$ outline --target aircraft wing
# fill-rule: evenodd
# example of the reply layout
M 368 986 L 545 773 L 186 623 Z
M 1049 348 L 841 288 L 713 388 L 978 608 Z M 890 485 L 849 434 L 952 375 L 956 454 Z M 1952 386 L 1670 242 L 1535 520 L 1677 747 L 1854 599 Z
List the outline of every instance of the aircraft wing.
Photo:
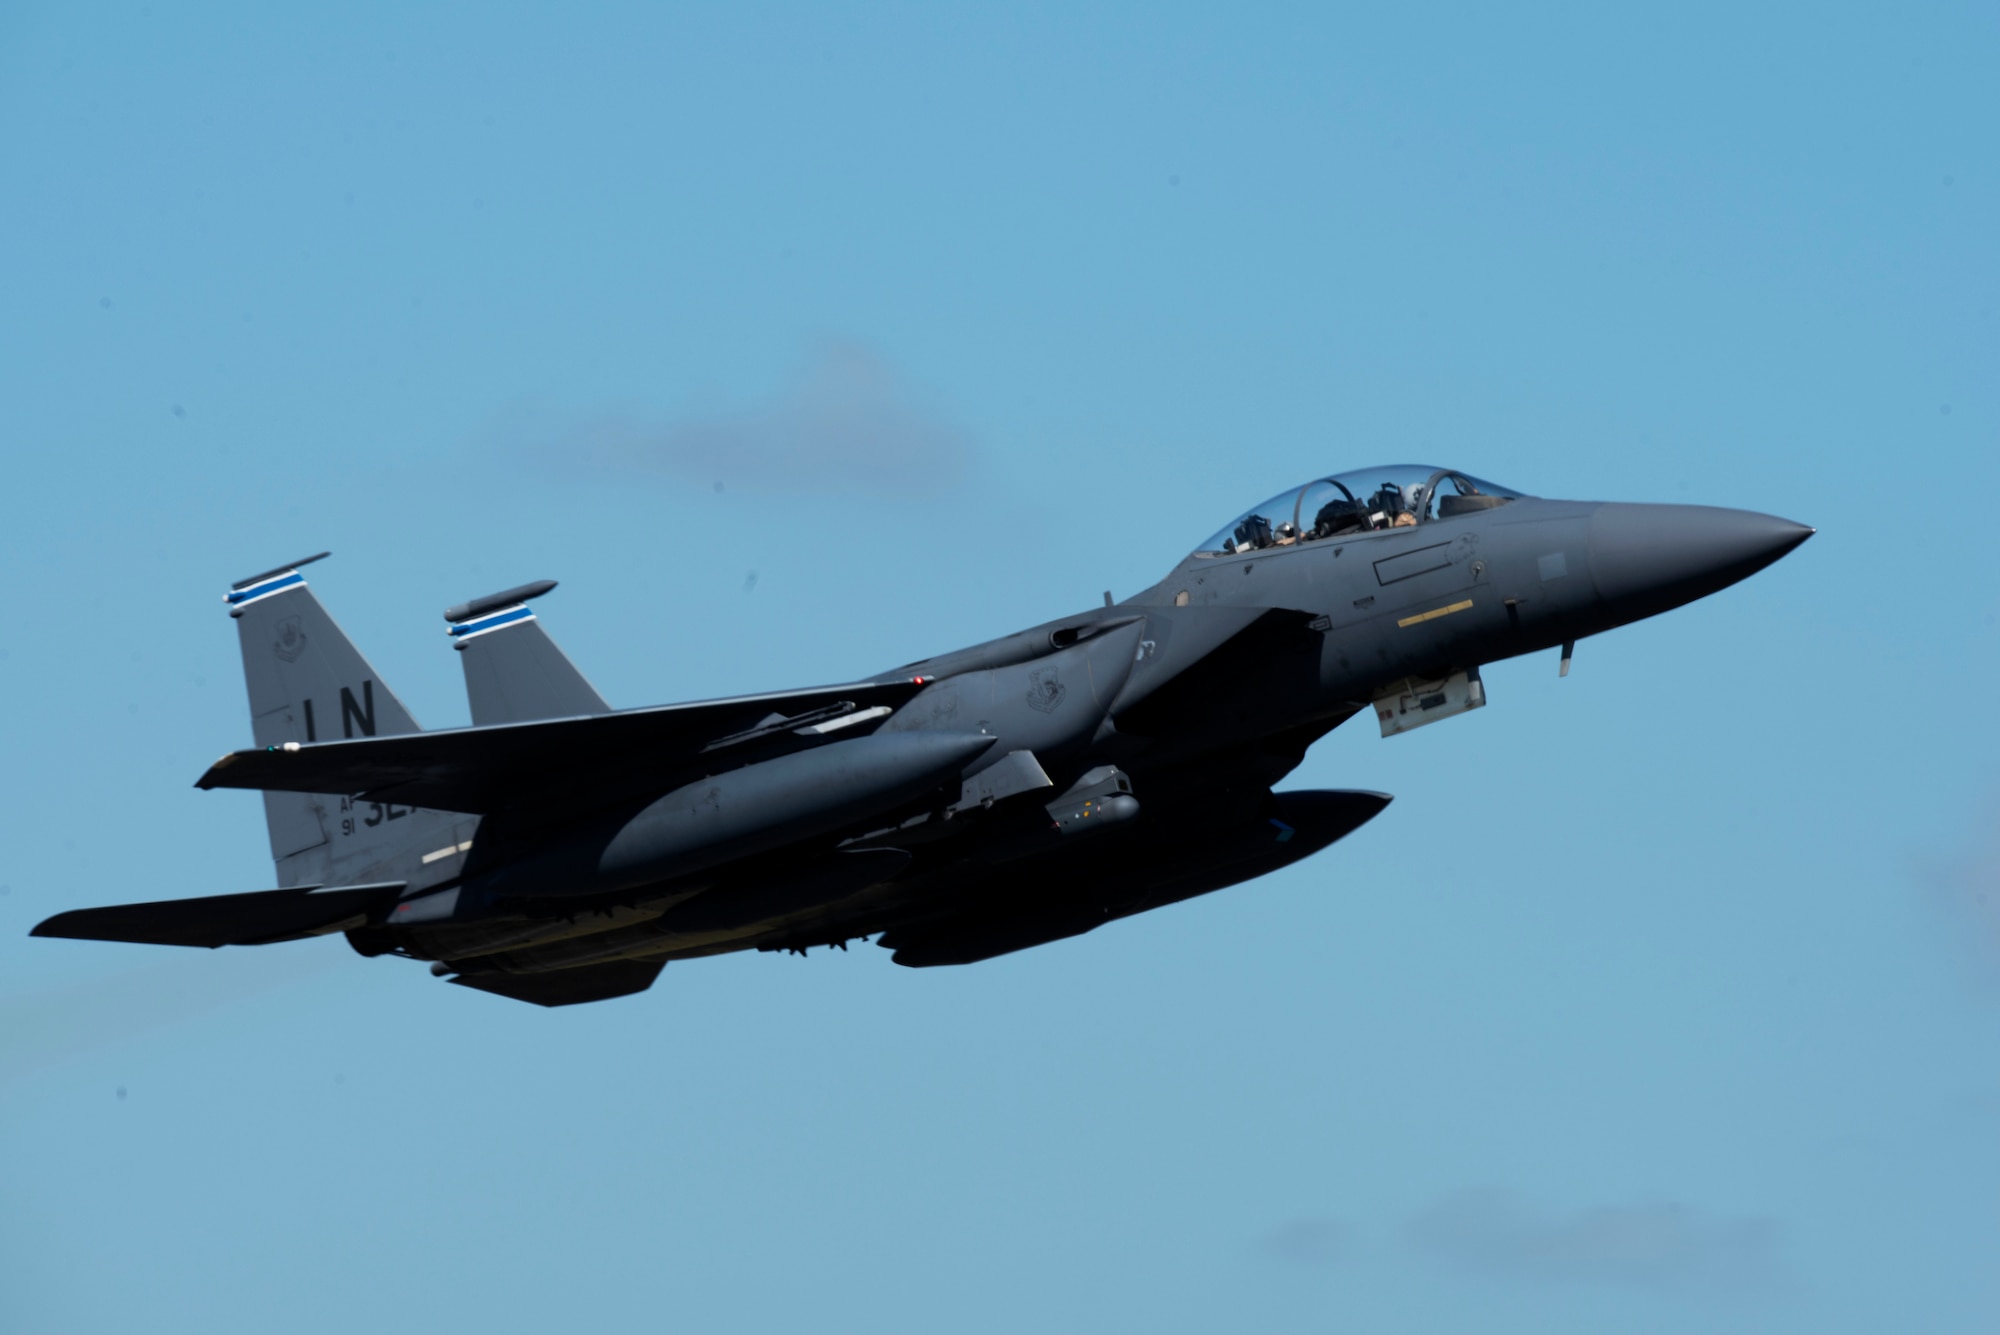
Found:
M 529 722 L 248 749 L 226 754 L 199 779 L 197 787 L 340 794 L 419 807 L 479 814 L 538 803 L 576 804 L 618 795 L 629 778 L 652 780 L 705 766 L 723 768 L 814 744 L 829 732 L 878 718 L 911 698 L 928 679 L 905 678 Z
M 215 948 L 227 945 L 254 945 L 329 933 L 362 924 L 373 911 L 394 900 L 406 885 L 401 881 L 337 887 L 303 886 L 263 891 L 72 910 L 46 919 L 31 931 L 36 936 Z

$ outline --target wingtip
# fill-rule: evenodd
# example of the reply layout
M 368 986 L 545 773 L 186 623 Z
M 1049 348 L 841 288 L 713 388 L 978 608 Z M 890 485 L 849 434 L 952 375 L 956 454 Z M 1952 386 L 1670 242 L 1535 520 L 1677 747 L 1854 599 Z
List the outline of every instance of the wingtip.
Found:
M 232 752 L 226 754 L 213 763 L 196 782 L 195 787 L 200 790 L 211 790 L 221 785 L 221 781 L 217 777 L 219 773 L 238 759 L 238 753 Z
M 108 939 L 84 929 L 87 925 L 83 915 L 86 910 L 71 910 L 48 917 L 31 929 L 28 935 L 33 938 L 83 940 L 101 940 Z

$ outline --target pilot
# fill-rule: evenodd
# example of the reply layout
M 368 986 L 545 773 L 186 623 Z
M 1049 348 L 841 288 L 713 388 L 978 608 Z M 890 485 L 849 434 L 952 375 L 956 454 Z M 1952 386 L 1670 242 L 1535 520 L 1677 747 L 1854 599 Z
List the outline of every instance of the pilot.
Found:
M 1345 497 L 1337 497 L 1322 507 L 1316 515 L 1312 532 L 1313 536 L 1323 538 L 1358 529 L 1362 526 L 1357 504 Z
M 1267 518 L 1256 514 L 1250 514 L 1235 529 L 1235 551 L 1259 550 L 1272 545 L 1272 526 Z
M 1385 482 L 1368 501 L 1368 527 L 1377 530 L 1384 530 L 1394 526 L 1396 516 L 1402 511 L 1402 494 L 1399 488 Z
M 1370 526 L 1377 529 L 1388 529 L 1415 526 L 1418 522 L 1417 516 L 1408 506 L 1403 489 L 1392 483 L 1384 483 L 1371 499 Z

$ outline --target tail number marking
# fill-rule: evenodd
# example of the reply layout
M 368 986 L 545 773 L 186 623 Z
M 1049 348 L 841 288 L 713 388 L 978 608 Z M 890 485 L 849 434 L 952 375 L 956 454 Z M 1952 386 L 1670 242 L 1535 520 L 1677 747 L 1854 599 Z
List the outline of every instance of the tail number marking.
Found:
M 343 736 L 349 739 L 355 737 L 357 724 L 361 736 L 372 737 L 376 735 L 376 719 L 371 680 L 364 680 L 361 685 L 361 696 L 359 702 L 350 688 L 343 686 L 339 690 Z M 307 743 L 317 742 L 317 735 L 314 702 L 307 697 L 302 703 Z
M 367 814 L 360 818 L 359 825 L 370 828 L 414 814 L 417 808 L 389 803 L 369 802 L 364 804 Z M 354 815 L 355 799 L 344 796 L 340 800 L 341 817 L 340 828 L 343 836 L 350 836 L 356 833 L 357 821 Z
M 343 685 L 340 690 L 343 735 L 347 738 L 355 737 L 355 725 L 359 725 L 362 736 L 374 737 L 376 733 L 375 710 L 372 691 L 372 680 L 363 680 L 362 685 L 362 702 L 357 703 L 351 690 Z

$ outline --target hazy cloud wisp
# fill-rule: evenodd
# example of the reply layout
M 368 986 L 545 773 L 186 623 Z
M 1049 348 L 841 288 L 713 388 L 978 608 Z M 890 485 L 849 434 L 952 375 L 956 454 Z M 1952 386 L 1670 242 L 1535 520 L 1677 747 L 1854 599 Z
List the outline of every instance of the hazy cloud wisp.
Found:
M 1258 1239 L 1257 1250 L 1266 1257 L 1303 1266 L 1325 1266 L 1338 1261 L 1345 1250 L 1347 1230 L 1337 1221 L 1326 1217 L 1306 1216 L 1286 1221 L 1270 1229 Z
M 39 990 L 0 997 L 0 1088 L 68 1059 L 154 1033 L 219 1008 L 268 993 L 336 966 L 343 957 L 329 948 L 303 949 L 296 946 L 171 957 L 136 965 L 117 973 L 52 985 Z
M 1437 1261 L 1470 1269 L 1530 1279 L 1731 1293 L 1767 1287 L 1778 1275 L 1778 1229 L 1771 1219 L 1716 1216 L 1673 1201 L 1596 1206 L 1565 1215 L 1533 1212 L 1509 1191 L 1480 1188 L 1447 1196 L 1421 1212 L 1410 1224 L 1410 1240 L 1420 1252 Z
M 1939 908 L 1951 930 L 1962 935 L 1978 967 L 1988 971 L 2000 970 L 2000 800 L 1989 799 L 1967 847 L 1951 860 L 1920 864 L 1917 875 L 1931 901 Z
M 764 405 L 731 410 L 697 411 L 657 421 L 635 412 L 604 412 L 567 420 L 523 406 L 508 413 L 490 435 L 556 468 L 583 467 L 628 476 L 656 476 L 763 492 L 846 492 L 898 497 L 934 496 L 963 480 L 973 452 L 967 436 L 919 402 L 891 367 L 864 346 L 832 340 L 816 348 L 792 383 Z

